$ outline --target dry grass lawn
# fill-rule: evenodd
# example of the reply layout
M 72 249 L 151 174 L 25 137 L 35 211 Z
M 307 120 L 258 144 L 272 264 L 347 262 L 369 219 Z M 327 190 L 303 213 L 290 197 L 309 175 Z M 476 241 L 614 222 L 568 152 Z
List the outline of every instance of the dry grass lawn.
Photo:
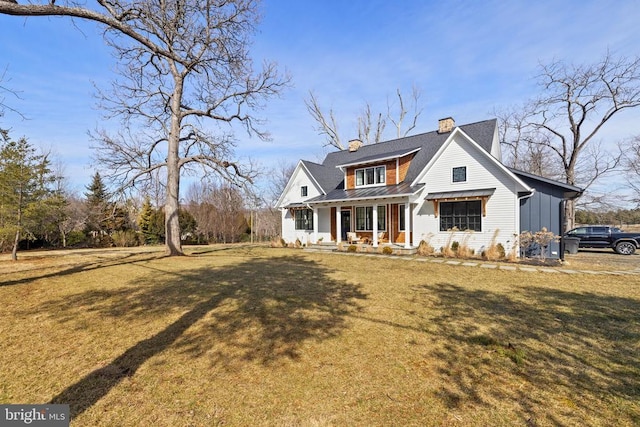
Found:
M 77 251 L 26 254 L 16 263 L 0 258 L 0 403 L 70 403 L 74 426 L 390 426 L 471 426 L 480 425 L 503 426 L 631 426 L 640 424 L 640 276 L 576 275 L 504 271 L 387 258 L 309 253 L 293 249 L 212 246 L 193 248 L 190 257 L 164 258 L 160 248 Z

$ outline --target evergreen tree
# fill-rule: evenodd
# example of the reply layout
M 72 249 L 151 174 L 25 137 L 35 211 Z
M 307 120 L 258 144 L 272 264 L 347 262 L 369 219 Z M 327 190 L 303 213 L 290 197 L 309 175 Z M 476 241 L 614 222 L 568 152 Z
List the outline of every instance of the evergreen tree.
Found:
M 92 178 L 91 184 L 86 187 L 87 191 L 85 194 L 86 200 L 86 206 L 87 212 L 85 224 L 85 232 L 91 235 L 95 238 L 108 233 L 108 222 L 110 214 L 109 210 L 109 197 L 102 179 L 98 171 Z
M 152 205 L 149 197 L 147 196 L 144 201 L 141 210 L 138 220 L 138 225 L 141 232 L 144 238 L 145 243 L 148 244 L 158 243 L 159 240 L 153 231 L 154 209 Z
M 50 163 L 46 155 L 37 154 L 35 148 L 31 146 L 25 138 L 15 141 L 8 138 L 0 146 L 0 247 L 12 247 L 12 259 L 16 261 L 18 245 L 23 236 L 30 237 L 34 235 L 31 230 L 35 227 L 42 212 L 42 203 L 50 194 L 48 187 L 54 179 L 49 168 Z

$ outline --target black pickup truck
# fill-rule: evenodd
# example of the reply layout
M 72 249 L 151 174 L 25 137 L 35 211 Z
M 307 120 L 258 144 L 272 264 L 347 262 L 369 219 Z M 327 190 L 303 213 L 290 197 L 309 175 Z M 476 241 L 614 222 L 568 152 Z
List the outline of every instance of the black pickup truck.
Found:
M 627 255 L 631 255 L 635 253 L 636 249 L 640 248 L 640 232 L 636 233 L 626 233 L 618 228 L 605 226 L 581 226 L 573 229 L 567 232 L 565 236 L 568 237 L 579 238 L 579 248 L 613 248 L 618 254 Z

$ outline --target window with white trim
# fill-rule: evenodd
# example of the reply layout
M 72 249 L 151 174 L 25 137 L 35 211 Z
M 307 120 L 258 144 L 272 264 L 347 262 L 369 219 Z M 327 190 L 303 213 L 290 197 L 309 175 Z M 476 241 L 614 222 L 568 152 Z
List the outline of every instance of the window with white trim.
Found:
M 356 207 L 356 231 L 373 231 L 373 206 L 362 206 L 360 207 Z M 378 206 L 378 224 L 377 231 L 386 231 L 386 205 Z
M 459 182 L 466 182 L 467 180 L 467 170 L 466 166 L 461 166 L 463 167 L 454 167 L 452 170 L 452 182 L 456 183 Z
M 358 169 L 355 170 L 356 186 L 364 186 L 381 185 L 386 182 L 386 166 L 377 166 L 373 167 Z
M 301 197 L 306 197 L 308 194 L 308 187 L 306 186 L 301 186 Z
M 405 206 L 404 204 L 400 204 L 398 205 L 399 211 L 398 209 L 399 215 L 399 231 L 405 231 Z
M 295 230 L 314 230 L 313 223 L 313 210 L 309 209 L 299 209 L 294 211 L 295 213 Z

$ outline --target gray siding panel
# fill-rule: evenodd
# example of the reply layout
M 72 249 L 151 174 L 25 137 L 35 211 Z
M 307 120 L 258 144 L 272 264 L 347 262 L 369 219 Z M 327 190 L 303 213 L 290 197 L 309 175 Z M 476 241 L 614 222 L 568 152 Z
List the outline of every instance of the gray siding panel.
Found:
M 520 206 L 520 220 L 521 228 L 520 232 L 529 231 L 533 233 L 539 231 L 544 227 L 549 231 L 557 235 L 561 235 L 562 230 L 561 209 L 563 198 L 563 190 L 550 184 L 532 180 L 522 177 L 523 181 L 536 189 L 534 196 L 521 200 Z M 560 246 L 559 242 L 554 242 L 549 245 L 547 257 L 552 258 L 560 258 Z

